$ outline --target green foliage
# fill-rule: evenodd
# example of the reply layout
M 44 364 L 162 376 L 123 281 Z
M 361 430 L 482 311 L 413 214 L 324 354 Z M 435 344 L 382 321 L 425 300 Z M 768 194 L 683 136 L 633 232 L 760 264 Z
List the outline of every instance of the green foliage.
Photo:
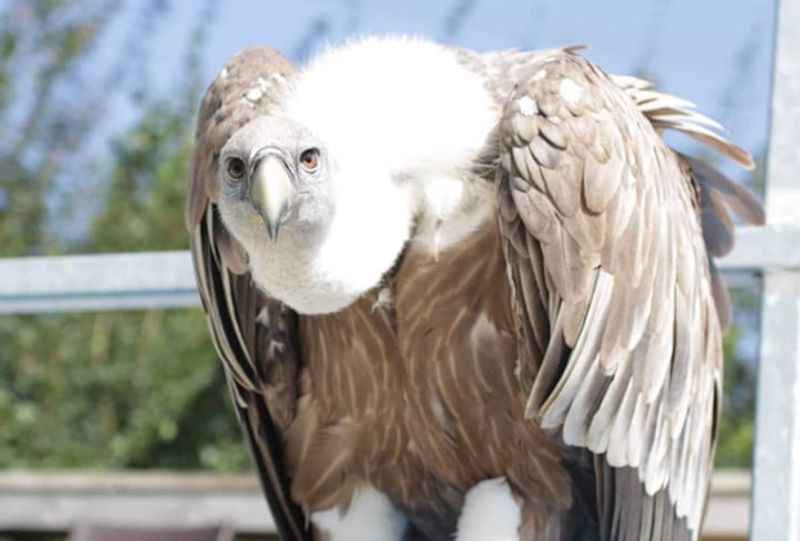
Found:
M 743 468 L 750 468 L 752 463 L 754 436 L 754 417 L 756 398 L 756 386 L 755 361 L 741 354 L 739 346 L 745 334 L 742 320 L 751 319 L 749 339 L 754 339 L 752 326 L 757 325 L 755 316 L 758 305 L 756 292 L 748 290 L 735 290 L 732 296 L 737 312 L 737 320 L 727 334 L 724 342 L 725 360 L 725 373 L 722 412 L 720 419 L 720 439 L 716 457 L 716 465 L 720 467 Z
M 0 466 L 27 467 L 138 467 L 240 469 L 247 461 L 201 310 L 158 311 L 13 317 L 0 319 L 0 360 L 0 418 L 9 419 L 0 433 Z M 182 205 L 189 150 L 188 121 L 165 104 L 157 104 L 144 114 L 142 120 L 120 139 L 115 147 L 113 168 L 102 211 L 98 213 L 82 246 L 87 252 L 183 249 L 186 245 Z
M 47 468 L 203 468 L 226 471 L 247 468 L 249 461 L 201 310 L 154 311 L 0 317 L 0 467 Z M 80 186 L 53 204 L 53 190 L 60 179 L 75 172 L 70 152 L 80 149 L 90 133 L 82 119 L 64 115 L 53 101 L 57 87 L 76 75 L 75 67 L 90 50 L 92 38 L 103 30 L 99 11 L 89 10 L 68 25 L 49 24 L 64 7 L 62 2 L 36 2 L 32 17 L 43 26 L 25 38 L 22 28 L 0 34 L 0 76 L 6 64 L 22 65 L 23 59 L 16 56 L 15 44 L 24 39 L 37 44 L 36 56 L 47 59 L 32 76 L 45 105 L 22 122 L 23 138 L 0 155 L 0 230 L 0 244 L 4 256 L 19 256 L 59 250 L 97 252 L 186 249 L 187 236 L 183 222 L 183 204 L 197 91 L 191 88 L 169 101 L 142 100 L 139 119 L 113 143 L 111 158 L 82 167 Z M 68 148 L 52 140 L 55 125 L 71 143 Z M 63 230 L 76 224 L 86 232 L 75 239 Z M 14 96 L 14 90 L 0 80 L 0 96 Z M 56 144 L 58 152 L 26 152 Z M 91 109 L 89 98 L 79 106 Z M 24 98 L 10 104 L 19 108 Z

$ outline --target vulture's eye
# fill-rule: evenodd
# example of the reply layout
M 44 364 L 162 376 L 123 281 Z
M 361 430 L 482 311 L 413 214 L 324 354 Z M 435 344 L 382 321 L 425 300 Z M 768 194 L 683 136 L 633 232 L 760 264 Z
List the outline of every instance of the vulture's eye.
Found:
M 232 157 L 227 160 L 226 165 L 227 171 L 229 176 L 234 179 L 238 180 L 242 178 L 245 174 L 246 170 L 246 166 L 244 162 L 241 158 L 236 157 Z
M 310 148 L 302 152 L 300 156 L 300 163 L 307 171 L 312 172 L 316 170 L 318 166 L 319 156 L 319 150 L 316 148 Z

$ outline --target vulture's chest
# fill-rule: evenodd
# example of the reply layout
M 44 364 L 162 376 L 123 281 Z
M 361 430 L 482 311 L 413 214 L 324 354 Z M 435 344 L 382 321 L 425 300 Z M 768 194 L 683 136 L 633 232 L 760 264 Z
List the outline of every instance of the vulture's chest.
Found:
M 392 498 L 412 507 L 417 501 L 440 502 L 447 507 L 457 504 L 461 493 L 482 479 L 504 475 L 529 485 L 538 465 L 514 456 L 513 448 L 538 449 L 548 458 L 551 470 L 560 469 L 554 443 L 533 423 L 523 419 L 524 397 L 514 374 L 517 358 L 504 261 L 494 224 L 490 223 L 460 246 L 433 257 L 425 250 L 411 245 L 391 285 L 366 296 L 344 313 L 301 321 L 303 343 L 308 344 L 307 367 L 297 423 L 303 424 L 302 437 L 306 443 L 289 443 L 289 454 L 308 454 L 291 457 L 301 480 L 314 460 L 331 461 L 331 455 L 341 457 L 341 476 L 354 484 L 367 481 L 390 494 Z M 327 490 L 338 491 L 332 499 L 305 489 L 295 496 L 324 505 L 346 497 L 351 488 L 341 482 Z M 314 443 L 319 438 L 318 456 L 313 456 Z

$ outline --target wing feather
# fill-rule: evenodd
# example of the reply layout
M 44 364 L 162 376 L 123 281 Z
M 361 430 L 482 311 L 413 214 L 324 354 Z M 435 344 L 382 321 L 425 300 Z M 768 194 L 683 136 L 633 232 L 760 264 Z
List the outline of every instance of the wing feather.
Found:
M 304 516 L 289 496 L 289 479 L 283 461 L 283 434 L 294 416 L 297 393 L 297 377 L 301 361 L 295 335 L 296 315 L 274 300 L 267 297 L 255 287 L 249 273 L 246 253 L 226 229 L 216 211 L 218 154 L 230 136 L 257 115 L 269 113 L 279 89 L 277 84 L 256 103 L 244 97 L 254 84 L 285 80 L 294 72 L 292 66 L 272 49 L 258 48 L 243 51 L 227 65 L 206 92 L 198 117 L 196 144 L 187 198 L 186 217 L 198 286 L 214 344 L 225 371 L 237 413 L 247 438 L 274 519 L 282 539 L 300 541 L 311 539 Z
M 612 78 L 573 52 L 565 51 L 543 57 L 524 57 L 526 68 L 506 102 L 499 128 L 500 158 L 499 189 L 501 230 L 507 240 L 506 252 L 519 329 L 548 328 L 549 336 L 542 358 L 521 358 L 520 374 L 531 374 L 526 412 L 546 428 L 559 430 L 566 443 L 594 451 L 599 517 L 604 539 L 697 539 L 712 462 L 722 369 L 721 329 L 726 319 L 724 288 L 709 256 L 729 252 L 734 237 L 728 207 L 746 219 L 763 220 L 763 210 L 748 193 L 709 167 L 671 151 L 660 138 L 660 129 L 675 129 L 703 141 L 747 167 L 753 166 L 750 155 L 718 134 L 719 124 L 693 110 L 692 103 L 653 90 L 647 82 L 632 78 Z M 543 316 L 535 290 L 544 287 L 539 276 L 546 276 L 550 307 L 547 327 L 534 320 Z M 520 332 L 521 345 L 531 335 Z

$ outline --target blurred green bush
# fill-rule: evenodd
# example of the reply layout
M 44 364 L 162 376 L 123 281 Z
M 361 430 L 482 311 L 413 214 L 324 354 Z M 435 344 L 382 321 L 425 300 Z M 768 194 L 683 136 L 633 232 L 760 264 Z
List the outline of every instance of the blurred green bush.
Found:
M 186 59 L 185 90 L 167 99 L 133 95 L 137 118 L 112 144 L 110 157 L 91 149 L 93 129 L 101 125 L 103 103 L 84 82 L 74 87 L 108 22 L 108 2 L 82 2 L 79 11 L 66 2 L 13 2 L 0 19 L 0 115 L 20 118 L 18 126 L 4 126 L 0 148 L 0 255 L 8 257 L 65 252 L 101 252 L 185 249 L 188 243 L 183 221 L 183 200 L 199 86 L 192 80 L 193 58 Z M 201 309 L 0 317 L 0 468 L 204 468 L 221 471 L 240 470 L 250 465 Z M 19 82 L 25 79 L 35 92 L 26 92 Z M 108 87 L 101 92 L 106 99 L 114 88 Z

